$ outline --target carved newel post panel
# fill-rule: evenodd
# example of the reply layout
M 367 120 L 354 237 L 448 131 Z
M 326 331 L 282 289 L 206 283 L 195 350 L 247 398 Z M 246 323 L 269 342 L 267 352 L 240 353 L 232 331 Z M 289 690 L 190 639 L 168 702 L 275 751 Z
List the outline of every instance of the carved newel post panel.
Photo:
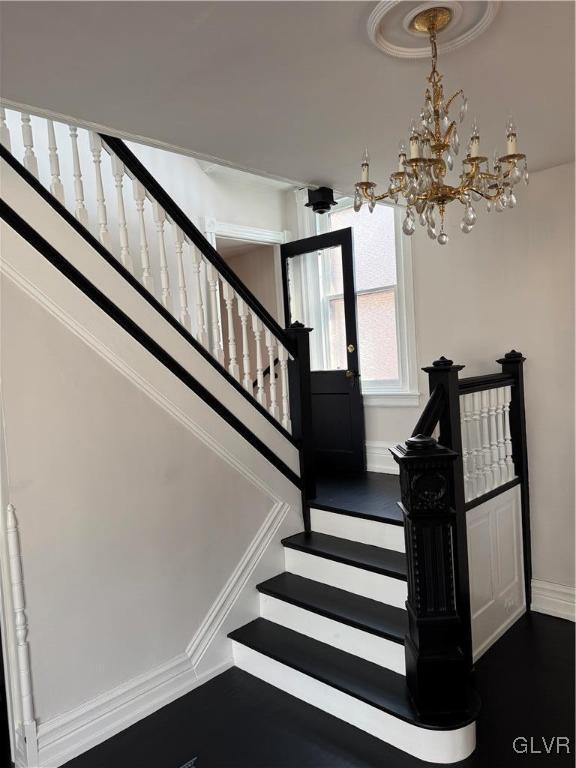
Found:
M 459 611 L 456 577 L 456 516 L 451 504 L 451 481 L 453 464 L 457 457 L 455 452 L 438 444 L 433 437 L 417 435 L 391 450 L 400 468 L 401 506 L 405 519 L 405 532 L 408 578 L 408 596 L 407 605 L 409 629 L 405 644 L 407 685 L 414 704 L 420 714 L 431 716 L 465 711 L 469 665 L 463 647 L 462 618 Z

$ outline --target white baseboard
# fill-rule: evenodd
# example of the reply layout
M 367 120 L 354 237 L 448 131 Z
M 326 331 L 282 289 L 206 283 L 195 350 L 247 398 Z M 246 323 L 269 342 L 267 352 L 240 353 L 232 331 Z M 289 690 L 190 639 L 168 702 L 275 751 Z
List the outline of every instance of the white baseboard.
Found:
M 232 659 L 198 676 L 187 654 L 181 654 L 163 665 L 154 669 L 94 698 L 71 711 L 40 724 L 38 730 L 39 768 L 55 768 L 90 749 L 216 676 L 232 666 Z
M 532 598 L 531 607 L 533 611 L 565 619 L 572 621 L 576 621 L 576 588 L 540 580 L 532 579 Z
M 392 456 L 389 449 L 395 446 L 397 443 L 381 441 L 366 441 L 367 467 L 368 471 L 378 472 L 399 475 L 399 468 Z

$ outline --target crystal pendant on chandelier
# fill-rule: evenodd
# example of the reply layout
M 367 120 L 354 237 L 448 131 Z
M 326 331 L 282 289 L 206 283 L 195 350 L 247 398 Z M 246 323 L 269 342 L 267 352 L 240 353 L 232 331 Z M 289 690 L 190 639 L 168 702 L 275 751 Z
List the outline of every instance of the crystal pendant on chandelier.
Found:
M 403 222 L 402 228 L 404 235 L 410 236 L 414 233 L 415 229 L 415 223 L 413 215 L 411 209 L 407 208 L 406 212 L 406 216 Z
M 391 175 L 386 191 L 378 195 L 375 183 L 370 180 L 368 152 L 362 156 L 362 177 L 355 185 L 354 210 L 359 211 L 366 200 L 371 212 L 377 201 L 387 199 L 397 202 L 403 198 L 407 206 L 402 228 L 405 235 L 412 236 L 417 224 L 426 229 L 428 236 L 443 246 L 449 241 L 444 229 L 445 213 L 450 203 L 458 201 L 465 207 L 460 230 L 467 235 L 476 224 L 477 215 L 472 204 L 484 199 L 488 210 L 502 211 L 516 206 L 517 200 L 514 188 L 522 181 L 528 185 L 529 179 L 525 155 L 518 151 L 518 134 L 515 121 L 509 116 L 505 124 L 505 153 L 494 152 L 492 164 L 482 152 L 482 145 L 478 122 L 474 120 L 468 144 L 462 142 L 456 124 L 465 120 L 468 110 L 468 100 L 461 89 L 447 98 L 444 93 L 443 76 L 437 71 L 437 51 L 436 34 L 451 21 L 451 13 L 442 7 L 429 7 L 415 15 L 411 22 L 411 27 L 429 33 L 432 64 L 422 105 L 414 113 L 419 117 L 410 123 L 408 143 L 400 145 L 397 169 Z M 449 179 L 461 146 L 468 148 L 454 183 Z M 433 213 L 438 213 L 440 223 L 438 233 Z

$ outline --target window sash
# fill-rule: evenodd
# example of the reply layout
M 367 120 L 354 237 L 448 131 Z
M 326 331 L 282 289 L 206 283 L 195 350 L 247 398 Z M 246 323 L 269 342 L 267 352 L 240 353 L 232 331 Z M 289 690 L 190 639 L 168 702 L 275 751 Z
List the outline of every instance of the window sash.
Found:
M 394 210 L 395 249 L 396 255 L 396 284 L 392 286 L 386 285 L 372 289 L 356 290 L 356 296 L 386 289 L 393 289 L 395 294 L 396 334 L 399 375 L 397 379 L 378 380 L 361 378 L 362 393 L 366 396 L 398 396 L 401 401 L 407 396 L 418 398 L 418 382 L 415 338 L 411 246 L 410 238 L 404 237 L 402 233 L 402 218 L 405 207 L 397 204 L 391 206 Z M 330 231 L 330 220 L 328 214 L 324 216 L 316 215 L 317 233 L 321 234 Z M 351 197 L 338 199 L 336 206 L 332 208 L 333 212 L 352 207 L 353 201 Z M 340 298 L 341 294 L 324 294 L 322 303 L 326 309 L 329 298 Z M 327 338 L 327 325 L 323 325 L 322 336 Z M 392 205 L 389 203 L 377 203 L 381 205 Z M 388 406 L 394 404 L 387 401 Z M 418 402 L 410 402 L 412 406 Z M 360 346 L 363 339 L 359 339 Z

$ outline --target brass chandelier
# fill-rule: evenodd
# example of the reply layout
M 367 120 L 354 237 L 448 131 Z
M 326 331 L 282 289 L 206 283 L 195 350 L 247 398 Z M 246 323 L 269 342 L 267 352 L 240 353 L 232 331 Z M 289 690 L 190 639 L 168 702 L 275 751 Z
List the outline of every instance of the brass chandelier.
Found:
M 493 209 L 498 212 L 515 207 L 517 201 L 514 186 L 523 180 L 528 185 L 528 174 L 525 154 L 517 152 L 517 131 L 513 120 L 509 117 L 506 126 L 507 154 L 494 153 L 492 171 L 487 157 L 480 154 L 480 139 L 477 122 L 474 120 L 466 157 L 462 160 L 462 170 L 457 184 L 453 186 L 446 181 L 447 172 L 453 169 L 455 155 L 459 154 L 460 144 L 456 121 L 450 119 L 450 110 L 459 104 L 459 123 L 466 117 L 468 103 L 463 91 L 459 90 L 447 100 L 444 99 L 442 76 L 437 69 L 437 53 L 436 34 L 450 23 L 453 14 L 449 8 L 434 6 L 415 16 L 411 23 L 412 30 L 428 33 L 431 47 L 432 68 L 428 78 L 429 86 L 425 93 L 425 102 L 418 119 L 411 122 L 408 154 L 404 144 L 400 144 L 398 170 L 391 174 L 388 191 L 376 195 L 376 184 L 369 178 L 369 157 L 366 149 L 361 162 L 361 181 L 355 184 L 354 210 L 358 212 L 366 200 L 371 213 L 377 201 L 390 199 L 396 202 L 403 196 L 406 203 L 406 214 L 402 227 L 405 235 L 413 235 L 417 217 L 429 236 L 443 246 L 449 241 L 444 229 L 445 210 L 448 203 L 458 200 L 464 207 L 464 215 L 460 226 L 463 233 L 470 233 L 478 218 L 472 202 L 486 199 L 488 212 Z

